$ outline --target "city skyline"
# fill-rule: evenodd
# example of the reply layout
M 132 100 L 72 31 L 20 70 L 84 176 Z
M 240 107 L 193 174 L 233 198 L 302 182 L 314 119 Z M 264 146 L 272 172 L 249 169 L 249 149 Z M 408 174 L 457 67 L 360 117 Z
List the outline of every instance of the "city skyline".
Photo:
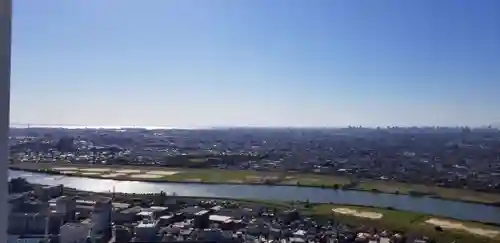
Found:
M 247 128 L 254 129 L 352 129 L 360 128 L 365 129 L 410 129 L 414 128 L 425 129 L 433 128 L 436 129 L 461 129 L 465 128 L 476 129 L 496 129 L 500 130 L 500 125 L 497 123 L 478 126 L 411 126 L 367 126 L 357 125 L 335 126 L 325 126 L 321 127 L 317 126 L 244 126 L 210 126 L 188 127 L 161 126 L 161 125 L 152 126 L 130 125 L 117 126 L 103 125 L 88 125 L 66 124 L 40 124 L 18 123 L 11 123 L 10 128 L 22 129 L 27 128 L 57 129 L 61 128 L 66 129 L 108 129 L 112 130 L 129 129 L 163 130 L 179 129 L 184 130 L 194 130 L 201 129 L 199 130 L 214 129 L 214 130 L 221 129 L 243 129 Z
M 152 1 L 139 5 L 130 0 L 104 2 L 98 1 L 39 2 L 32 0 L 14 3 L 11 105 L 11 123 L 50 124 L 71 124 L 85 126 L 161 126 L 187 128 L 205 127 L 262 126 L 274 127 L 419 126 L 484 126 L 497 124 L 500 120 L 498 109 L 500 84 L 500 17 L 498 1 L 394 1 L 372 2 L 334 1 L 209 1 Z

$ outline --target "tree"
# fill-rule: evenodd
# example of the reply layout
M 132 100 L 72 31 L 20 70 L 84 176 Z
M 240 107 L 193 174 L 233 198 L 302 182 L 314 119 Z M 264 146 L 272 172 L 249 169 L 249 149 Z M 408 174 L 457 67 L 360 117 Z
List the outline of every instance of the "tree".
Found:
M 161 193 L 155 195 L 154 200 L 154 204 L 157 205 L 162 205 L 164 204 L 166 199 L 166 195 L 164 191 L 159 192 Z
M 309 200 L 308 199 L 305 203 L 304 207 L 306 208 L 310 208 L 313 206 L 311 205 Z

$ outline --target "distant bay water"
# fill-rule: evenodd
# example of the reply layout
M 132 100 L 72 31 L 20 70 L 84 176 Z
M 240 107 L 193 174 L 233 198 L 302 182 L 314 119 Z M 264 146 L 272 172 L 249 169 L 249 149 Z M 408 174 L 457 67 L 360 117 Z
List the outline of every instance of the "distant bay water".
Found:
M 160 126 L 102 126 L 96 125 L 98 126 L 86 125 L 76 125 L 54 124 L 32 124 L 18 123 L 9 124 L 11 128 L 49 128 L 72 129 L 117 129 L 115 130 L 124 129 L 137 129 L 156 130 L 165 129 L 163 130 L 174 129 L 208 129 L 212 127 L 182 127 Z

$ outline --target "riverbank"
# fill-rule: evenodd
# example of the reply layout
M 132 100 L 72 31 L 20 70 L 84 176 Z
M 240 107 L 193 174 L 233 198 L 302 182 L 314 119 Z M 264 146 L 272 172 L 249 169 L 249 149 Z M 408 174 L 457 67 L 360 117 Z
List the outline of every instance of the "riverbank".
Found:
M 404 232 L 407 234 L 424 235 L 442 242 L 448 242 L 467 243 L 477 243 L 486 242 L 496 243 L 500 242 L 500 226 L 467 221 L 462 221 L 448 218 L 405 211 L 400 211 L 387 208 L 364 207 L 340 204 L 314 204 L 303 202 L 270 201 L 247 199 L 236 199 L 205 197 L 184 197 L 170 196 L 168 197 L 198 199 L 214 199 L 259 204 L 267 207 L 283 209 L 292 208 L 298 209 L 302 214 L 317 217 L 321 217 L 330 218 L 342 223 L 357 226 L 364 226 L 380 228 L 400 232 Z M 124 201 L 129 201 L 147 199 L 153 200 L 159 194 L 135 194 L 115 193 L 114 195 L 117 200 Z M 96 193 L 92 192 L 79 191 L 72 189 L 66 189 L 65 193 L 70 195 L 87 196 L 95 195 Z M 344 213 L 352 211 L 361 212 L 365 215 L 370 214 L 378 217 L 368 217 Z M 436 230 L 436 226 L 428 222 L 447 223 L 441 226 L 442 231 Z M 111 193 L 97 193 L 100 195 L 111 196 Z
M 421 196 L 496 206 L 500 206 L 500 194 L 485 193 L 461 189 L 440 188 L 440 187 L 375 180 L 364 180 L 320 174 L 309 174 L 294 172 L 266 172 L 233 170 L 211 169 L 174 168 L 139 166 L 99 165 L 92 166 L 86 165 L 51 164 L 41 163 L 15 163 L 8 165 L 10 169 L 59 175 L 127 181 L 162 182 L 181 183 L 259 185 L 292 186 L 326 188 L 348 190 L 368 191 L 378 193 L 398 194 L 416 196 Z
M 366 207 L 347 205 L 337 205 L 322 204 L 313 206 L 310 212 L 313 215 L 330 215 L 333 213 L 335 218 L 341 222 L 354 225 L 362 225 L 372 227 L 379 227 L 408 234 L 424 235 L 442 242 L 465 242 L 469 243 L 490 242 L 500 242 L 500 227 L 497 225 L 492 225 L 481 223 L 468 221 L 464 221 L 412 212 L 395 210 L 382 208 Z M 440 223 L 439 228 L 434 224 L 430 224 L 435 222 Z

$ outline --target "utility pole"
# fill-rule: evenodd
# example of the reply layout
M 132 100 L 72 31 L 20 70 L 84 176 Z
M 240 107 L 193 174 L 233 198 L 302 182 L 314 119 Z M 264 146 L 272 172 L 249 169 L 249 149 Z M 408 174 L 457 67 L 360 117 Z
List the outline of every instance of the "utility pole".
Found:
M 0 208 L 0 242 L 7 242 L 7 234 L 8 220 L 7 203 L 8 193 L 7 189 L 8 173 L 7 167 L 8 159 L 9 113 L 10 115 L 10 83 L 11 61 L 11 35 L 12 13 L 12 0 L 0 0 L 0 114 L 0 193 L 1 201 Z

